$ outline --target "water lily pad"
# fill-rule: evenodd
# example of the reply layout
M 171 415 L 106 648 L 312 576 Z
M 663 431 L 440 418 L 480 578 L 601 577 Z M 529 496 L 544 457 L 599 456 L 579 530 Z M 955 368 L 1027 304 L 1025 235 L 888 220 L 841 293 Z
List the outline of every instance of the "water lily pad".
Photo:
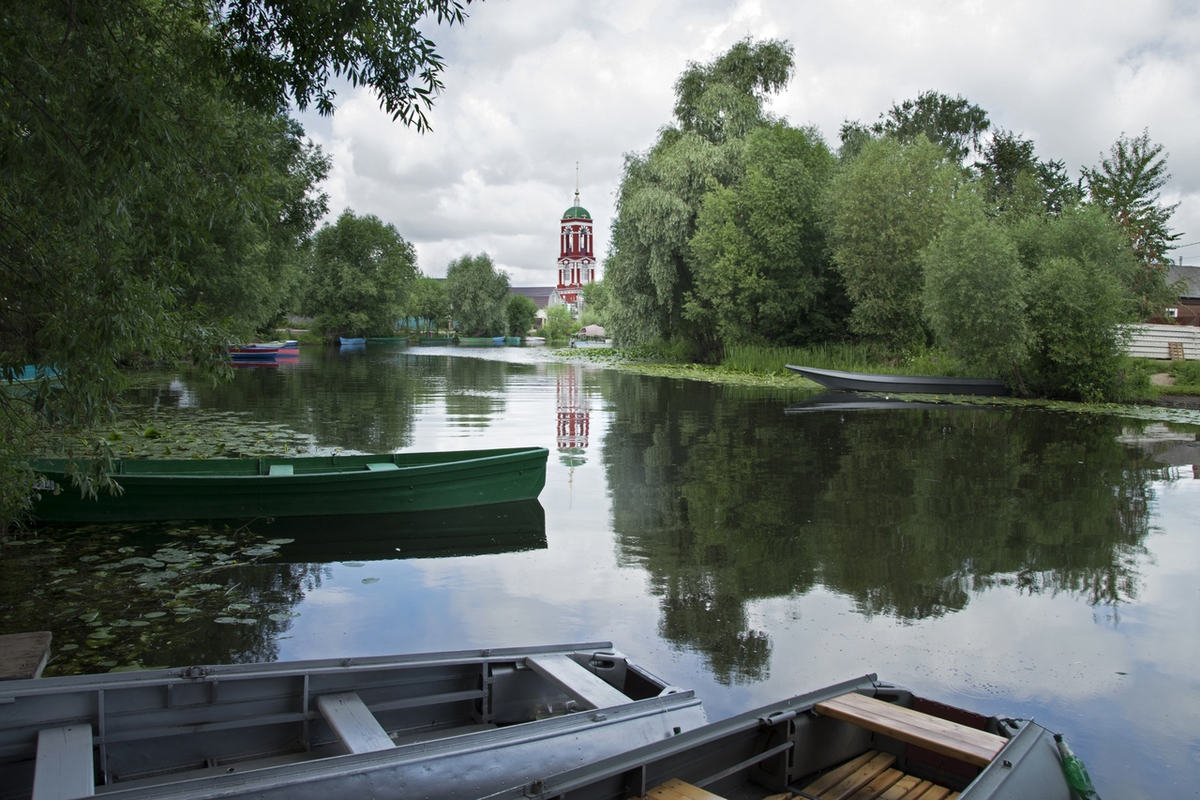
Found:
M 348 562 L 343 562 L 343 566 L 354 568 L 360 568 L 366 565 L 362 562 L 357 562 L 352 561 Z
M 144 613 L 143 618 L 148 619 L 152 619 L 159 618 L 167 616 L 167 612 L 159 611 L 152 612 Z
M 267 544 L 278 545 L 284 545 L 292 543 L 296 540 L 295 539 L 289 538 L 277 538 L 268 540 Z
M 278 612 L 267 615 L 269 620 L 280 622 L 299 616 L 299 614 L 292 612 Z
M 235 624 L 239 621 L 236 618 L 228 616 L 224 616 L 220 617 L 216 617 L 213 621 L 218 624 Z
M 362 579 L 361 584 L 373 584 L 379 582 L 379 578 L 371 577 Z

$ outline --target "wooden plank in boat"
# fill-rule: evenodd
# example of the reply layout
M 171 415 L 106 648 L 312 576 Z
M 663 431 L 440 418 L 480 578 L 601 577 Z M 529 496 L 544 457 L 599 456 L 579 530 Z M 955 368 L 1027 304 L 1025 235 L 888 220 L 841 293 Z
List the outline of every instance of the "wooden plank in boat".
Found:
M 336 693 L 316 698 L 316 704 L 327 722 L 350 753 L 363 753 L 389 749 L 395 745 L 374 716 L 355 692 Z
M 886 770 L 878 776 L 849 797 L 848 800 L 877 800 L 881 795 L 905 776 L 903 772 L 894 768 Z
M 38 730 L 38 738 L 35 764 L 32 800 L 66 800 L 73 798 L 93 796 L 95 787 L 91 725 L 84 724 Z
M 566 655 L 540 655 L 525 657 L 527 665 L 577 701 L 584 704 L 589 708 L 602 708 L 630 703 L 631 699 L 596 675 L 588 671 L 573 659 Z
M 910 775 L 905 775 L 879 796 L 878 800 L 910 800 L 910 798 L 917 798 L 931 787 L 932 783 Z
M 724 800 L 719 796 L 679 779 L 672 779 L 647 792 L 644 800 Z
M 807 793 L 819 797 L 823 800 L 845 800 L 891 767 L 895 760 L 895 756 L 874 751 L 868 752 L 832 770 L 814 781 L 803 790 Z
M 875 732 L 889 736 L 977 766 L 987 766 L 1008 741 L 1003 737 L 857 693 L 852 692 L 816 704 L 814 708 L 820 714 L 843 720 Z

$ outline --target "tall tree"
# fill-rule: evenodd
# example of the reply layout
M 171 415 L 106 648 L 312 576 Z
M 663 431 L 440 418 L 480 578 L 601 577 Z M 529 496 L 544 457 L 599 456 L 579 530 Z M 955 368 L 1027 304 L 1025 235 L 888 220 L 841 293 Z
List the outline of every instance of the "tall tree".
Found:
M 289 99 L 302 107 L 313 101 L 326 114 L 334 109 L 328 80 L 336 74 L 377 88 L 385 107 L 401 120 L 424 128 L 426 111 L 440 84 L 441 59 L 418 30 L 430 20 L 460 22 L 463 4 L 455 0 L 382 0 L 348 5 L 319 0 L 196 3 L 189 0 L 33 1 L 5 4 L 0 14 L 0 288 L 7 300 L 0 314 L 0 370 L 31 364 L 58 365 L 63 390 L 34 397 L 40 416 L 31 416 L 11 398 L 0 398 L 0 441 L 17 442 L 6 456 L 43 448 L 31 419 L 83 426 L 100 418 L 124 383 L 123 366 L 141 359 L 169 362 L 187 357 L 216 365 L 225 343 L 238 331 L 214 322 L 227 313 L 236 328 L 256 327 L 272 310 L 236 299 L 237 270 L 272 269 L 291 258 L 320 196 L 311 191 L 324 162 L 279 121 Z
M 498 336 L 506 333 L 506 305 L 510 290 L 509 278 L 506 274 L 497 270 L 490 256 L 484 252 L 476 255 L 466 255 L 450 263 L 447 270 L 447 292 L 452 314 L 461 332 L 469 336 Z
M 978 151 L 980 140 L 990 124 L 986 111 L 961 96 L 951 97 L 928 89 L 915 99 L 896 104 L 871 127 L 876 134 L 893 136 L 903 142 L 913 142 L 921 134 L 931 141 L 943 146 L 952 159 L 959 163 L 973 150 Z
M 677 336 L 693 343 L 701 353 L 710 352 L 716 342 L 711 330 L 698 328 L 684 317 L 683 306 L 694 286 L 689 247 L 703 195 L 714 185 L 730 185 L 742 176 L 740 157 L 744 133 L 767 121 L 763 106 L 766 96 L 782 88 L 791 72 L 793 60 L 791 45 L 775 40 L 756 42 L 746 39 L 706 65 L 690 63 L 676 84 L 676 124 L 663 129 L 656 144 L 645 154 L 627 154 L 612 233 L 612 252 L 604 269 L 613 294 L 609 318 L 615 338 L 630 344 Z
M 923 309 L 938 341 L 956 357 L 981 373 L 1017 377 L 1028 356 L 1031 340 L 1026 311 L 1026 272 L 1020 260 L 1018 249 L 1002 225 L 985 214 L 985 203 L 978 193 L 970 190 L 959 193 L 951 205 L 940 232 L 921 253 L 920 259 L 924 274 Z
M 329 336 L 389 335 L 406 309 L 408 293 L 417 276 L 416 255 L 413 246 L 404 240 L 393 225 L 384 223 L 373 215 L 357 216 L 347 208 L 334 224 L 325 226 L 316 234 L 306 311 L 317 319 L 315 325 Z
M 844 278 L 846 289 L 854 305 L 850 323 L 857 333 L 900 349 L 923 345 L 928 338 L 921 305 L 921 293 L 924 282 L 919 254 L 937 233 L 961 171 L 945 160 L 943 148 L 920 135 L 909 145 L 889 137 L 867 142 L 859 155 L 841 169 L 833 180 L 829 197 L 829 228 L 834 262 Z
M 1110 214 L 1129 240 L 1130 246 L 1141 267 L 1129 288 L 1139 298 L 1139 314 L 1144 319 L 1161 312 L 1164 305 L 1174 299 L 1174 294 L 1167 285 L 1167 254 L 1180 235 L 1170 229 L 1169 221 L 1178 204 L 1164 205 L 1160 202 L 1161 190 L 1170 179 L 1163 145 L 1151 141 L 1145 129 L 1141 135 L 1131 138 L 1122 133 L 1106 157 L 1102 155 L 1099 167 L 1083 170 L 1090 200 Z
M 722 343 L 771 341 L 795 345 L 832 336 L 830 321 L 822 316 L 829 306 L 823 294 L 830 265 L 819 211 L 835 166 L 834 158 L 817 131 L 778 124 L 753 130 L 746 138 L 744 180 L 729 187 L 717 186 L 705 195 L 691 243 L 695 261 L 696 282 L 686 310 L 697 322 L 713 325 Z
M 506 312 L 507 334 L 514 336 L 523 336 L 533 329 L 537 321 L 537 304 L 529 297 L 519 294 L 512 294 L 508 299 L 506 306 Z
M 1010 131 L 998 130 L 984 147 L 982 160 L 974 166 L 985 188 L 985 193 L 996 214 L 1002 217 L 1015 218 L 1032 213 L 1058 214 L 1082 200 L 1082 190 L 1068 178 L 1063 161 L 1044 161 L 1036 157 L 1032 141 Z

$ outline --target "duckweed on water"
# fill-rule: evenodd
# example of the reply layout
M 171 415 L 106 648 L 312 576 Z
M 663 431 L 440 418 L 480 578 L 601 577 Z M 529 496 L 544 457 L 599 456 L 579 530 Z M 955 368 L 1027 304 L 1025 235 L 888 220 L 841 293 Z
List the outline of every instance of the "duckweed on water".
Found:
M 195 523 L 182 527 L 149 529 L 145 526 L 46 527 L 0 546 L 0 633 L 51 629 L 53 658 L 45 673 L 49 676 L 171 664 L 171 651 L 211 651 L 210 662 L 270 660 L 270 650 L 295 616 L 291 609 L 301 591 L 295 564 L 270 568 L 272 558 L 289 539 L 268 539 L 245 528 L 221 529 Z M 229 627 L 242 629 L 230 635 Z

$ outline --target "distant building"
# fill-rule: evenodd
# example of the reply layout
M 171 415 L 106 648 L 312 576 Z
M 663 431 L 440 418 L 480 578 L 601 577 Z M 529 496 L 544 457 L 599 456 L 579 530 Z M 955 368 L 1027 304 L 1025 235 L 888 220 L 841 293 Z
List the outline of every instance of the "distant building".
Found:
M 1162 317 L 1156 317 L 1150 321 L 1191 326 L 1200 326 L 1200 267 L 1172 264 L 1169 269 L 1168 282 L 1181 288 L 1179 298 L 1173 305 L 1166 308 Z
M 594 282 L 596 263 L 594 253 L 593 221 L 589 212 L 579 204 L 579 194 L 577 189 L 574 204 L 564 212 L 560 225 L 560 254 L 558 260 L 558 280 L 557 289 L 564 302 L 577 314 L 581 308 L 583 287 Z
M 538 328 L 545 323 L 547 309 L 556 305 L 566 305 L 576 317 L 582 308 L 583 300 L 582 291 L 584 286 L 595 282 L 596 263 L 594 252 L 593 221 L 589 212 L 579 204 L 579 194 L 576 190 L 574 205 L 566 210 L 561 218 L 559 239 L 560 251 L 557 263 L 557 285 L 542 287 L 511 287 L 511 293 L 526 296 L 533 300 L 538 308 Z
M 542 328 L 547 318 L 547 309 L 556 305 L 566 305 L 557 288 L 552 286 L 545 287 L 510 287 L 510 294 L 521 295 L 533 300 L 537 308 L 537 328 Z

